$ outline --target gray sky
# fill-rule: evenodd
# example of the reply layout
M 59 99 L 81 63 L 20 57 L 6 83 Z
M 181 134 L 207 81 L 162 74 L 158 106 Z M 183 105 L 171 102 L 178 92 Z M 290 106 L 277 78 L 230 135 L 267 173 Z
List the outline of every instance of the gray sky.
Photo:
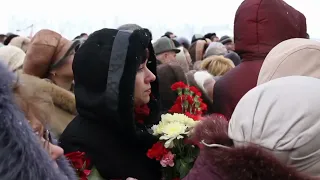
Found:
M 1 24 L 0 29 L 0 33 L 5 33 L 9 31 L 14 32 L 24 35 L 29 35 L 30 29 L 22 30 L 34 23 L 34 33 L 43 28 L 51 29 L 61 33 L 68 38 L 72 38 L 83 32 L 91 33 L 95 30 L 105 27 L 115 28 L 122 24 L 129 23 L 136 23 L 151 30 L 155 38 L 159 37 L 167 30 L 172 31 L 179 36 L 183 36 L 190 38 L 193 34 L 198 33 L 203 34 L 209 32 L 216 32 L 219 36 L 233 34 L 233 22 L 235 13 L 242 0 L 194 0 L 190 1 L 180 0 L 114 0 L 110 1 L 104 0 L 55 0 L 55 2 L 51 0 L 8 0 L 2 3 L 3 7 L 9 7 L 13 4 L 20 4 L 14 8 L 3 8 L 4 12 L 1 13 L 0 20 Z M 297 9 L 305 15 L 307 19 L 308 31 L 312 38 L 320 38 L 320 27 L 318 23 L 317 15 L 319 15 L 320 0 L 284 0 Z M 17 32 L 16 29 L 23 29 Z M 189 12 L 187 14 L 181 12 Z

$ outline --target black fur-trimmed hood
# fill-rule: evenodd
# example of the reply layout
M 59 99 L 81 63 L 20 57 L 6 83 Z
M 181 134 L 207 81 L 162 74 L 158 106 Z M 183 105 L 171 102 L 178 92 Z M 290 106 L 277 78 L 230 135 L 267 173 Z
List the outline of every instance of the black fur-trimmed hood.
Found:
M 148 48 L 150 53 L 148 67 L 156 76 L 156 60 L 151 42 L 152 36 L 148 29 L 140 29 L 133 32 L 110 29 L 102 29 L 92 34 L 76 53 L 73 65 L 75 88 L 76 104 L 79 115 L 83 117 L 100 121 L 104 118 L 112 118 L 115 122 L 100 122 L 109 125 L 118 125 L 130 131 L 131 128 L 134 127 L 133 114 L 134 98 L 133 100 L 134 93 L 135 77 L 136 73 L 146 49 Z M 151 83 L 153 99 L 158 99 L 158 83 L 157 80 Z M 151 111 L 155 112 L 158 106 L 152 106 Z M 126 121 L 120 121 L 120 119 L 126 119 Z
M 150 159 L 146 155 L 147 149 L 151 147 L 158 139 L 148 132 L 146 127 L 157 123 L 160 108 L 158 101 L 159 97 L 157 80 L 151 83 L 152 97 L 148 105 L 151 111 L 148 119 L 144 121 L 144 125 L 138 125 L 135 120 L 134 115 L 134 95 L 135 79 L 138 68 L 145 58 L 147 48 L 149 51 L 149 61 L 147 65 L 150 71 L 156 75 L 156 59 L 151 41 L 152 39 L 151 33 L 146 29 L 139 29 L 132 32 L 112 29 L 101 29 L 91 34 L 84 44 L 79 48 L 75 55 L 73 66 L 75 85 L 74 91 L 76 99 L 76 106 L 79 113 L 66 129 L 60 137 L 60 144 L 64 149 L 66 153 L 78 151 L 85 152 L 87 156 L 103 178 L 108 179 L 120 179 L 129 177 L 133 177 L 140 180 L 160 179 L 160 173 L 159 163 Z

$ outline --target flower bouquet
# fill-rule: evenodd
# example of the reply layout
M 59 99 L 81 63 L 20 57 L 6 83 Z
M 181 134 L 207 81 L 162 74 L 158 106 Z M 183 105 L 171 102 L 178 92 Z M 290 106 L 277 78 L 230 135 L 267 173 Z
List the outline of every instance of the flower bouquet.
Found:
M 148 149 L 147 156 L 152 159 L 156 159 L 163 166 L 163 180 L 176 180 L 181 179 L 186 176 L 192 167 L 199 153 L 199 148 L 196 143 L 191 142 L 188 138 L 192 130 L 200 119 L 203 112 L 207 110 L 207 106 L 202 101 L 200 91 L 195 87 L 190 87 L 182 82 L 178 82 L 172 85 L 171 89 L 177 92 L 178 96 L 174 104 L 167 114 L 162 115 L 159 124 L 152 127 L 153 135 L 159 137 L 159 141 L 153 145 L 151 149 Z
M 66 157 L 70 162 L 73 167 L 76 171 L 77 174 L 79 178 L 79 180 L 88 180 L 88 176 L 89 176 L 91 171 L 88 169 L 90 164 L 90 160 L 89 159 L 85 157 L 85 153 L 83 152 L 78 151 L 76 152 L 69 153 L 65 155 Z

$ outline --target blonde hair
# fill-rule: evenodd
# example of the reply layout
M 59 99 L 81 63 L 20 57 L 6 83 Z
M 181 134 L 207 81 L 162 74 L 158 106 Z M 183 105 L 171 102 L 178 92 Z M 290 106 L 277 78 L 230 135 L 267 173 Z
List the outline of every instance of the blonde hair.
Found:
M 25 84 L 18 79 L 13 88 L 14 98 L 15 96 L 15 101 L 20 109 L 21 109 L 33 130 L 39 132 L 40 137 L 44 131 L 46 123 L 50 121 L 52 112 L 53 106 L 52 100 L 46 94 L 37 92 L 30 85 L 26 84 Z
M 229 59 L 226 58 L 222 56 L 211 56 L 203 60 L 201 64 L 201 68 L 202 70 L 206 70 L 214 76 L 222 76 L 230 70 L 234 68 L 235 66 L 233 62 Z

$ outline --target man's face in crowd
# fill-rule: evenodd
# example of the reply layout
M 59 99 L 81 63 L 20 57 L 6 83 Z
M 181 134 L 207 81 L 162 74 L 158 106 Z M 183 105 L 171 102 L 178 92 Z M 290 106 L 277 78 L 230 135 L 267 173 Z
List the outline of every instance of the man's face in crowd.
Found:
M 230 43 L 226 43 L 225 46 L 228 51 L 231 51 L 229 50 L 234 51 L 235 50 L 234 43 L 232 42 L 228 42 Z
M 214 36 L 212 39 L 213 42 L 219 42 L 220 39 L 218 38 L 220 37 Z
M 170 34 L 170 38 L 173 39 L 177 37 L 175 34 Z

